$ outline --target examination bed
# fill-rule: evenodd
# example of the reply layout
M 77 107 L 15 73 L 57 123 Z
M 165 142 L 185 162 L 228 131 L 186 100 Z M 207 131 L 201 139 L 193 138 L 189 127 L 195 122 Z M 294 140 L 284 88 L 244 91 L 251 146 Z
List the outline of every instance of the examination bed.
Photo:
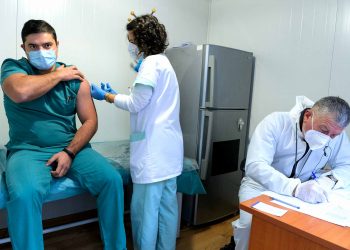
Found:
M 105 156 L 121 175 L 123 179 L 124 186 L 131 184 L 129 158 L 130 154 L 129 141 L 124 139 L 123 141 L 97 142 L 91 144 L 92 148 L 93 148 L 104 156 Z M 184 158 L 183 169 L 182 174 L 177 177 L 178 193 L 183 193 L 191 195 L 194 194 L 205 194 L 205 191 L 198 174 L 198 165 L 194 159 Z M 45 201 L 45 205 L 50 202 L 53 204 L 60 200 L 75 199 L 75 197 L 81 197 L 81 195 L 90 196 L 89 194 L 85 195 L 86 191 L 81 188 L 76 182 L 66 177 L 64 177 L 57 179 L 52 179 L 50 192 Z M 1 146 L 0 149 L 0 225 L 5 223 L 6 218 L 4 211 L 2 211 L 6 206 L 7 196 L 8 196 L 5 184 L 5 173 L 6 151 L 5 147 Z M 6 242 L 6 241 L 0 239 L 0 244 Z M 91 205 L 87 205 L 87 209 L 91 209 Z M 84 203 L 84 197 L 83 202 L 79 201 L 79 204 Z M 87 199 L 91 199 L 91 197 L 87 197 Z M 57 215 L 58 218 L 61 215 Z

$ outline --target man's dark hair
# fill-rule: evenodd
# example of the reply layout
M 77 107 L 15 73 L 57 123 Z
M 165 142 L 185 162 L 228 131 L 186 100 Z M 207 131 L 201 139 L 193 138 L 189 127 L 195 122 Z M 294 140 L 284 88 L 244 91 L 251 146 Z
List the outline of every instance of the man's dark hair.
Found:
M 48 33 L 52 34 L 53 37 L 56 43 L 57 43 L 57 38 L 56 33 L 54 29 L 50 24 L 43 20 L 37 20 L 31 19 L 25 23 L 22 29 L 21 36 L 23 44 L 24 44 L 27 36 L 31 34 L 40 33 Z
M 168 45 L 167 39 L 167 35 L 166 30 L 164 25 L 159 23 L 158 19 L 154 16 L 150 14 L 146 15 L 139 16 L 129 22 L 126 27 L 127 31 L 132 31 L 135 37 L 134 42 L 137 46 L 141 52 L 145 53 L 145 56 L 158 54 L 164 52 Z

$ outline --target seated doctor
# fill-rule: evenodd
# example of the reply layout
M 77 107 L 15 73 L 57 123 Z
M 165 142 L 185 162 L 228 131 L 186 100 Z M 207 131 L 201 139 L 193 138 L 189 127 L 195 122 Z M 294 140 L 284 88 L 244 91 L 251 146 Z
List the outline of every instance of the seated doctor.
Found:
M 101 84 L 101 88 L 93 83 L 91 87 L 93 98 L 106 101 L 113 104 L 117 107 L 130 112 L 131 135 L 130 140 L 130 170 L 133 183 L 133 191 L 131 205 L 131 217 L 134 248 L 140 250 L 159 249 L 175 250 L 178 215 L 178 207 L 176 194 L 177 188 L 176 177 L 181 174 L 183 163 L 183 140 L 179 117 L 180 101 L 178 83 L 174 70 L 164 52 L 167 46 L 167 34 L 165 28 L 154 15 L 152 10 L 152 14 L 137 16 L 127 24 L 126 29 L 129 42 L 129 51 L 132 57 L 136 62 L 143 55 L 144 59 L 141 63 L 130 95 L 119 94 L 107 85 Z
M 242 180 L 239 193 L 240 202 L 259 196 L 264 191 L 269 190 L 281 194 L 296 197 L 306 202 L 313 203 L 327 202 L 327 192 L 333 189 L 342 188 L 350 184 L 350 146 L 349 141 L 344 131 L 350 120 L 350 109 L 348 103 L 341 98 L 331 96 L 325 97 L 314 103 L 305 97 L 298 95 L 294 108 L 289 112 L 275 112 L 267 116 L 263 121 L 259 123 L 254 132 L 248 150 L 246 165 L 246 175 Z M 221 249 L 234 249 L 243 250 L 248 249 L 248 244 L 252 215 L 241 210 L 239 219 L 233 223 L 234 227 L 234 238 L 231 239 L 231 243 Z M 327 172 L 323 171 L 326 165 L 332 169 Z
M 42 204 L 50 190 L 50 182 L 55 178 L 66 176 L 76 181 L 84 188 L 92 194 L 97 197 L 97 203 L 101 233 L 105 249 L 126 249 L 126 240 L 123 219 L 123 187 L 121 177 L 114 167 L 108 163 L 106 159 L 92 149 L 88 143 L 96 131 L 97 127 L 97 116 L 90 94 L 90 87 L 83 75 L 75 66 L 67 66 L 63 63 L 56 61 L 58 53 L 58 43 L 56 33 L 53 27 L 43 20 L 29 20 L 24 25 L 21 33 L 23 42 L 22 46 L 27 58 L 15 59 L 6 59 L 3 63 L 1 69 L 1 84 L 4 94 L 4 105 L 9 125 L 9 135 L 10 139 L 6 146 L 8 151 L 6 166 L 6 181 L 9 197 L 7 204 L 9 232 L 13 249 L 17 250 L 37 250 L 44 249 L 42 229 Z M 80 128 L 76 129 L 76 114 L 82 123 Z

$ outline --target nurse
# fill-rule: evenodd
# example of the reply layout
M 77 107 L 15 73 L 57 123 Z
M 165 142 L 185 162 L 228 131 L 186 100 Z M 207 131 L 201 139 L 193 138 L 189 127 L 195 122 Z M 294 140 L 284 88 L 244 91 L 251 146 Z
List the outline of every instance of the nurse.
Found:
M 92 97 L 98 100 L 105 100 L 119 108 L 130 112 L 131 125 L 130 148 L 131 146 L 130 167 L 131 175 L 133 182 L 133 192 L 131 204 L 131 216 L 134 246 L 135 249 L 175 249 L 178 214 L 178 207 L 176 195 L 176 177 L 181 174 L 183 161 L 183 141 L 179 118 L 179 110 L 180 106 L 178 82 L 174 71 L 164 52 L 167 46 L 167 35 L 164 25 L 152 14 L 137 16 L 126 25 L 129 44 L 129 51 L 134 60 L 138 60 L 142 56 L 144 57 L 133 85 L 130 95 L 119 94 L 107 85 L 101 84 L 101 88 L 93 84 L 91 86 Z

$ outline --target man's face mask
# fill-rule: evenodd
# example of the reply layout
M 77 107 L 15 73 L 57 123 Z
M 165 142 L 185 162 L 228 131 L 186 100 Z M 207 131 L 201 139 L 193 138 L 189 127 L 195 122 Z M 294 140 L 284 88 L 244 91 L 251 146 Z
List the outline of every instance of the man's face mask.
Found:
M 34 51 L 30 51 L 28 54 L 28 58 L 31 65 L 40 70 L 47 70 L 51 68 L 56 62 L 56 54 L 55 50 L 36 50 Z
M 139 51 L 138 47 L 134 44 L 130 42 L 129 41 L 128 50 L 130 55 L 133 59 L 133 60 L 137 61 L 139 57 Z
M 312 113 L 312 129 L 305 132 L 305 139 L 307 143 L 308 143 L 311 150 L 314 150 L 322 148 L 332 139 L 329 136 L 322 133 L 313 129 L 313 119 L 314 115 Z

